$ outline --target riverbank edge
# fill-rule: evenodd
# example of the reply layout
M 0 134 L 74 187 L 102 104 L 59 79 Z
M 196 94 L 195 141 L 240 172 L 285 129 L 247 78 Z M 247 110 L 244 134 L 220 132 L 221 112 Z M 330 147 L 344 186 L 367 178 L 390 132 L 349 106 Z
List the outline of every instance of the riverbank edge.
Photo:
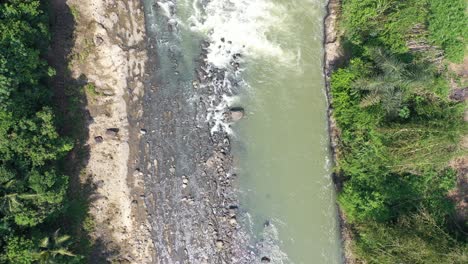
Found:
M 326 14 L 324 18 L 324 33 L 323 42 L 324 50 L 323 71 L 325 82 L 325 86 L 327 102 L 327 118 L 328 124 L 329 144 L 333 168 L 339 161 L 339 136 L 340 132 L 337 126 L 333 113 L 333 100 L 331 92 L 331 75 L 339 66 L 343 64 L 346 59 L 346 55 L 341 43 L 342 32 L 338 28 L 339 19 L 341 14 L 341 8 L 342 0 L 328 0 L 326 7 Z M 352 264 L 356 263 L 356 259 L 352 251 L 353 236 L 345 215 L 338 203 L 336 203 L 337 209 L 342 250 L 342 258 L 344 264 Z M 341 191 L 343 184 L 343 178 L 334 171 L 332 177 L 337 194 Z

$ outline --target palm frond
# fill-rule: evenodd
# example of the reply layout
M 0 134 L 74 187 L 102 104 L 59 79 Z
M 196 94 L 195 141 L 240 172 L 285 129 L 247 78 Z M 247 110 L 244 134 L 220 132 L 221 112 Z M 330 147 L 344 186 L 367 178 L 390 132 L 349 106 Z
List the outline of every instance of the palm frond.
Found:
M 44 238 L 40 241 L 39 246 L 42 248 L 47 248 L 49 245 L 49 237 L 46 237 Z
M 3 184 L 3 187 L 4 189 L 8 189 L 13 186 L 16 182 L 17 181 L 13 179 L 11 180 L 10 180 Z
M 403 101 L 403 95 L 401 91 L 395 90 L 393 91 L 389 91 L 387 92 L 389 93 L 384 96 L 384 100 L 382 100 L 382 108 L 390 115 L 395 115 L 400 109 L 402 105 Z
M 69 251 L 65 249 L 57 249 L 52 251 L 52 255 L 56 255 L 69 256 L 76 256 L 76 255 Z
M 55 239 L 55 244 L 57 245 L 61 245 L 67 241 L 71 238 L 69 235 L 64 235 L 60 236 L 56 238 Z
M 18 198 L 26 200 L 30 200 L 35 199 L 40 195 L 37 194 L 22 194 L 18 195 Z
M 393 55 L 387 52 L 381 48 L 374 48 L 370 50 L 370 54 L 372 58 L 380 69 L 384 72 L 385 75 L 391 75 L 396 77 L 400 77 L 404 75 L 407 71 L 407 64 L 403 62 Z
M 360 103 L 360 107 L 364 108 L 367 107 L 373 106 L 378 104 L 381 102 L 382 98 L 379 94 L 375 93 L 370 93 L 363 98 Z

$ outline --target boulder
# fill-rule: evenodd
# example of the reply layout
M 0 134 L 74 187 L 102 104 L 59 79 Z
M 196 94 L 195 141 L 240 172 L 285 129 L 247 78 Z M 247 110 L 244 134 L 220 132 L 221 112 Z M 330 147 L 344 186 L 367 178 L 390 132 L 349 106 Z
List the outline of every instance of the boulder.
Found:
M 118 135 L 119 129 L 117 128 L 110 128 L 106 130 L 106 136 L 112 137 L 116 137 Z
M 217 240 L 216 242 L 216 246 L 218 249 L 222 249 L 224 246 L 224 242 L 221 240 Z
M 453 89 L 451 93 L 450 98 L 451 100 L 459 102 L 463 102 L 463 101 L 467 100 L 468 96 L 468 88 L 463 88 L 465 89 Z
M 234 122 L 236 122 L 240 120 L 244 117 L 244 113 L 245 113 L 243 108 L 239 107 L 234 107 L 236 108 L 231 108 L 229 112 L 230 114 L 230 119 Z

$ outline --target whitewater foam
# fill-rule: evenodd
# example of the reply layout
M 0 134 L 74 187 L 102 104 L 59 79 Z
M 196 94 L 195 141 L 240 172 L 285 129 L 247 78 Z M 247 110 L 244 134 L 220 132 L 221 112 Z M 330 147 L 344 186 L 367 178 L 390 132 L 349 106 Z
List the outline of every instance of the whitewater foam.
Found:
M 211 106 L 208 110 L 207 121 L 213 123 L 211 131 L 212 134 L 222 130 L 232 135 L 232 129 L 227 121 L 225 113 L 232 105 L 226 99 L 236 94 L 233 90 L 234 86 L 246 90 L 251 90 L 249 86 L 242 78 L 243 68 L 248 61 L 262 58 L 275 59 L 279 64 L 297 66 L 297 61 L 301 54 L 297 50 L 291 51 L 283 49 L 279 43 L 269 38 L 269 34 L 275 26 L 282 24 L 282 6 L 265 0 L 258 0 L 254 1 L 248 0 L 214 0 L 207 2 L 200 0 L 184 0 L 191 1 L 192 14 L 186 23 L 190 25 L 190 31 L 201 35 L 208 41 L 205 50 L 205 65 L 204 70 L 207 77 L 211 79 L 214 95 L 210 101 Z M 214 78 L 210 78 L 220 72 L 225 76 Z
M 208 48 L 207 61 L 217 68 L 228 68 L 233 54 L 240 54 L 252 57 L 266 56 L 273 57 L 279 60 L 293 59 L 294 55 L 284 51 L 280 45 L 269 39 L 268 35 L 273 25 L 280 23 L 281 18 L 271 13 L 279 14 L 278 9 L 282 7 L 274 4 L 269 1 L 259 0 L 254 1 L 248 0 L 233 0 L 229 1 L 221 0 L 215 0 L 209 2 L 205 7 L 204 15 L 197 11 L 189 20 L 193 25 L 191 29 L 204 35 L 208 36 L 210 44 Z

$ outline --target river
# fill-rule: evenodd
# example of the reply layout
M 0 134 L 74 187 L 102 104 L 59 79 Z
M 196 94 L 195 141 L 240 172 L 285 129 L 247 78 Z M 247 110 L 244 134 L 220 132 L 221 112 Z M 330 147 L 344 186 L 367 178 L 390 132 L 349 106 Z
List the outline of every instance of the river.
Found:
M 207 109 L 202 121 L 210 128 L 205 132 L 212 135 L 227 133 L 232 143 L 234 167 L 229 173 L 238 177 L 235 182 L 240 210 L 237 220 L 240 227 L 250 238 L 251 247 L 266 263 L 327 264 L 341 263 L 341 252 L 333 184 L 330 177 L 331 169 L 326 116 L 326 100 L 323 73 L 323 18 L 325 14 L 325 0 L 194 0 L 162 1 L 144 0 L 148 34 L 154 36 L 152 47 L 156 50 L 158 65 L 155 69 L 160 84 L 159 93 L 170 95 L 182 91 L 183 96 L 173 97 L 174 100 L 184 100 L 188 107 L 184 111 L 201 113 L 190 107 L 192 102 L 202 96 L 207 96 Z M 183 177 L 190 174 L 190 148 L 184 147 L 182 133 L 179 142 L 174 142 L 176 155 L 174 167 L 187 167 Z M 244 118 L 237 122 L 231 122 L 225 112 L 232 107 L 244 108 Z M 201 94 L 199 87 L 210 87 L 211 94 Z M 204 73 L 198 80 L 200 66 Z

